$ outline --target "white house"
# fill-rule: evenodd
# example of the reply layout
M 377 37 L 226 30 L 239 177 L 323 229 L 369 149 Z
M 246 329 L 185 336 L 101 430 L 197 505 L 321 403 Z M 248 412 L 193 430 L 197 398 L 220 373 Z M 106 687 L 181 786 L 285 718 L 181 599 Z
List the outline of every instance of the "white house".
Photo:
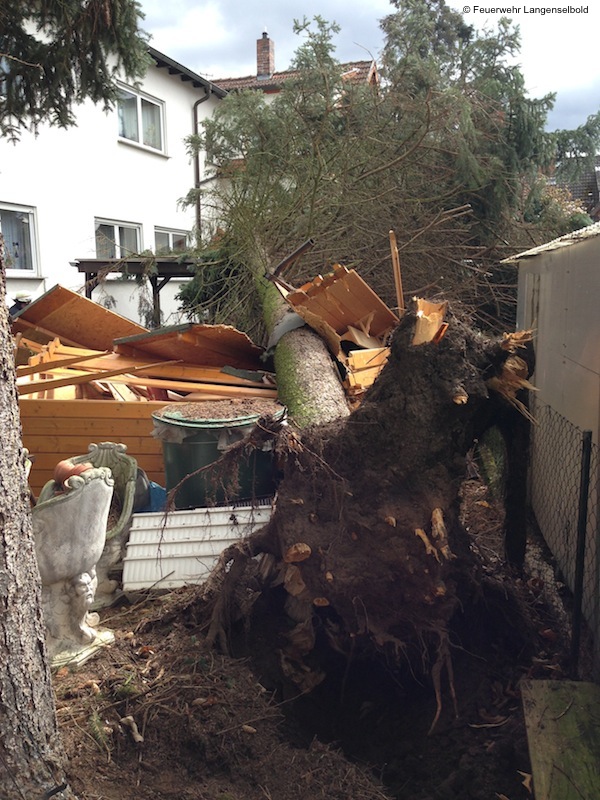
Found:
M 25 131 L 17 145 L 0 139 L 0 226 L 8 250 L 7 291 L 9 300 L 19 292 L 29 292 L 34 298 L 58 283 L 78 291 L 86 278 L 72 265 L 77 259 L 111 259 L 145 251 L 161 253 L 182 248 L 199 219 L 200 209 L 180 207 L 179 200 L 202 179 L 203 163 L 190 158 L 184 141 L 212 111 L 226 91 L 150 47 L 152 62 L 138 90 L 124 82 L 119 84 L 120 95 L 117 107 L 108 112 L 88 101 L 77 109 L 77 126 L 66 130 L 42 125 L 37 136 Z M 111 280 L 108 285 L 119 313 L 137 320 L 137 303 L 131 282 Z M 175 307 L 171 301 L 179 284 L 175 278 L 164 290 L 163 307 Z M 102 299 L 101 288 L 94 293 L 94 299 Z
M 280 91 L 284 81 L 298 74 L 292 70 L 277 73 L 274 62 L 274 45 L 265 32 L 256 42 L 257 75 L 211 82 L 152 48 L 148 48 L 153 61 L 138 89 L 122 81 L 117 107 L 108 112 L 88 101 L 77 109 L 77 126 L 66 130 L 42 125 L 37 136 L 26 131 L 17 144 L 0 139 L 0 227 L 8 250 L 7 293 L 9 302 L 21 291 L 35 298 L 58 284 L 79 292 L 87 284 L 88 294 L 101 303 L 109 301 L 115 311 L 145 325 L 150 321 L 139 309 L 138 284 L 120 280 L 116 272 L 90 294 L 92 283 L 87 279 L 101 271 L 101 263 L 148 251 L 162 254 L 183 249 L 192 229 L 200 229 L 201 206 L 182 208 L 179 200 L 213 173 L 205 168 L 204 158 L 193 159 L 187 152 L 185 138 L 197 131 L 229 91 L 245 89 L 262 91 L 269 99 Z M 159 293 L 163 324 L 179 322 L 175 297 L 183 277 L 169 277 L 178 270 L 167 264 L 160 277 L 153 277 L 147 300 Z M 341 65 L 343 81 L 378 85 L 375 61 L 359 61 Z

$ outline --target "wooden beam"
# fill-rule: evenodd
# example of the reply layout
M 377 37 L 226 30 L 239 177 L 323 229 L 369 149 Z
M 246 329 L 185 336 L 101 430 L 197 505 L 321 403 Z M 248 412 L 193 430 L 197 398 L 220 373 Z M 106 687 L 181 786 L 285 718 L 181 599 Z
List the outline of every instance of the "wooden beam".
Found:
M 59 387 L 73 385 L 95 381 L 100 381 L 105 379 L 114 377 L 116 378 L 125 372 L 134 373 L 140 370 L 136 369 L 129 369 L 121 367 L 120 369 L 89 373 L 72 370 L 73 376 L 57 379 L 34 381 L 18 384 L 18 391 L 19 395 L 25 395 L 40 391 L 45 391 Z M 156 365 L 150 364 L 144 367 L 148 369 Z M 128 378 L 125 383 L 131 382 Z
M 570 681 L 524 680 L 520 683 L 533 775 L 534 792 L 536 800 L 597 800 L 600 796 L 600 686 L 592 683 Z
M 405 308 L 400 263 L 396 238 L 394 230 L 390 230 L 389 234 L 391 254 L 395 287 L 396 291 L 397 303 L 398 310 L 400 315 L 404 314 Z
M 51 379 L 24 383 L 18 385 L 18 391 L 20 396 L 51 390 L 59 387 L 91 382 L 100 382 L 111 377 L 111 382 L 150 388 L 160 388 L 178 392 L 194 393 L 198 396 L 201 392 L 206 398 L 212 397 L 222 399 L 234 397 L 252 397 L 277 398 L 277 390 L 269 386 L 262 387 L 257 384 L 245 386 L 218 384 L 210 384 L 192 381 L 165 380 L 143 377 L 134 377 L 132 373 L 138 370 L 129 370 L 126 374 L 124 369 L 101 372 L 81 372 L 72 370 L 74 376 L 55 379 Z
M 130 378 L 126 375 L 114 377 L 113 382 L 122 382 L 134 386 L 141 386 L 167 389 L 178 392 L 190 392 L 197 393 L 201 392 L 206 395 L 223 397 L 254 397 L 277 398 L 277 390 L 267 386 L 263 388 L 256 384 L 245 386 L 211 384 L 188 381 L 165 380 L 141 377 L 134 377 Z
M 193 381 L 200 381 L 219 384 L 260 387 L 260 382 L 222 371 L 222 367 L 199 366 L 178 361 L 162 361 L 152 365 L 151 372 L 153 377 Z M 81 359 L 79 369 L 84 371 L 101 369 L 116 369 L 122 366 L 127 367 L 127 371 L 138 370 L 137 374 L 142 375 L 147 371 L 149 372 L 147 359 L 126 356 L 119 353 L 94 351 L 60 345 L 55 349 L 55 355 L 73 356 L 72 364 L 77 363 L 76 358 Z M 56 359 L 44 365 L 48 370 L 68 366 L 68 361 Z M 95 363 L 89 366 L 84 362 L 92 358 L 96 359 Z M 25 372 L 17 372 L 18 378 L 29 373 Z M 25 371 L 27 366 L 18 368 Z M 264 375 L 272 375 L 265 371 Z M 35 371 L 45 371 L 43 368 Z M 81 356 L 76 352 L 80 350 Z
M 38 373 L 49 372 L 58 367 L 64 368 L 90 360 L 99 358 L 103 356 L 109 355 L 110 351 L 99 352 L 93 355 L 78 356 L 69 358 L 58 359 L 54 359 L 50 361 L 24 366 L 17 367 L 16 373 L 18 378 Z
M 51 340 L 56 337 L 56 332 L 46 328 L 39 324 L 30 323 L 18 316 L 12 323 L 12 328 L 13 332 L 18 332 L 22 333 L 31 332 L 36 332 L 41 334 Z M 61 334 L 62 341 L 72 345 L 76 345 L 76 342 Z

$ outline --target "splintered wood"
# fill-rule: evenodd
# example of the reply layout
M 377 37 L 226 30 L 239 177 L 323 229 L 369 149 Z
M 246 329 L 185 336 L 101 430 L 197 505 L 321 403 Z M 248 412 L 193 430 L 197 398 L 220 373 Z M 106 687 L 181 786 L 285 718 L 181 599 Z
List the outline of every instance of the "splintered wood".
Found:
M 260 359 L 261 349 L 255 346 L 246 335 L 228 326 L 189 325 L 155 332 L 115 341 L 116 352 L 95 350 L 64 344 L 58 336 L 43 344 L 20 335 L 19 350 L 28 354 L 27 363 L 17 367 L 17 382 L 19 394 L 38 399 L 113 399 L 137 401 L 152 400 L 176 400 L 194 394 L 193 399 L 225 399 L 229 397 L 276 397 L 274 376 L 262 369 Z M 188 362 L 176 357 L 179 351 L 188 358 Z
M 448 325 L 444 323 L 444 319 L 448 306 L 448 302 L 436 303 L 430 302 L 423 299 L 417 299 L 417 319 L 412 344 L 415 346 L 431 342 L 438 343 L 442 339 L 446 332 Z
M 393 328 L 398 323 L 398 318 L 356 272 L 341 265 L 336 265 L 332 273 L 324 277 L 320 276 L 296 290 L 284 294 L 286 300 L 301 317 L 307 312 L 321 318 L 338 336 L 338 343 L 347 334 L 349 326 L 381 341 Z
M 318 276 L 298 289 L 276 282 L 280 292 L 296 313 L 324 339 L 334 357 L 341 363 L 346 374 L 344 385 L 351 404 L 356 404 L 380 372 L 388 357 L 387 338 L 399 320 L 398 316 L 391 310 L 356 272 L 336 264 L 332 273 L 325 276 Z

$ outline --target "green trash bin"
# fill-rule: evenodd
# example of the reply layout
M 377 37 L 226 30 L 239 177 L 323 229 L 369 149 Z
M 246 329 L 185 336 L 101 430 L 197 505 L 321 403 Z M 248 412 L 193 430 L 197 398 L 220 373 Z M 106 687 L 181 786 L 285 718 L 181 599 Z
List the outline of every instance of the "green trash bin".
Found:
M 239 461 L 237 480 L 229 480 L 237 476 L 225 476 L 224 482 L 217 479 L 214 471 L 208 466 L 215 463 L 226 449 L 249 433 L 261 416 L 269 415 L 277 419 L 283 419 L 285 408 L 275 402 L 262 399 L 208 401 L 199 403 L 172 403 L 153 414 L 154 434 L 162 443 L 167 491 L 170 491 L 189 475 L 204 467 L 209 468 L 185 481 L 179 489 L 175 498 L 175 508 L 180 509 L 197 508 L 268 496 L 274 493 L 276 485 L 275 465 L 271 450 L 256 450 Z M 238 485 L 234 491 L 231 483 Z

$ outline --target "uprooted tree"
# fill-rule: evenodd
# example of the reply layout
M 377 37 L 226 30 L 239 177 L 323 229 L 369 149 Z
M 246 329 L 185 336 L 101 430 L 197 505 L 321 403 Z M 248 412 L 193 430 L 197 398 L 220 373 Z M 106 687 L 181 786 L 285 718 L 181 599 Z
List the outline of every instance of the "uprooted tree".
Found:
M 302 690 L 310 689 L 324 677 L 314 651 L 317 626 L 337 652 L 349 654 L 358 648 L 389 651 L 400 661 L 416 648 L 428 656 L 440 712 L 443 668 L 453 680 L 448 637 L 452 615 L 469 605 L 478 585 L 476 562 L 459 519 L 459 491 L 465 476 L 467 456 L 475 440 L 496 420 L 510 418 L 516 432 L 528 424 L 518 394 L 528 383 L 528 334 L 521 333 L 490 340 L 458 316 L 447 314 L 447 322 L 423 333 L 429 322 L 426 309 L 410 308 L 394 332 L 389 360 L 359 408 L 348 417 L 297 432 L 293 427 L 262 424 L 262 436 L 275 435 L 275 448 L 282 463 L 283 474 L 271 522 L 241 545 L 229 547 L 220 560 L 224 568 L 215 572 L 206 592 L 215 602 L 209 639 L 225 646 L 232 619 L 250 615 L 258 597 L 278 597 L 286 622 L 281 631 L 280 667 L 283 675 Z M 508 537 L 514 553 L 524 548 L 523 531 L 513 530 Z

